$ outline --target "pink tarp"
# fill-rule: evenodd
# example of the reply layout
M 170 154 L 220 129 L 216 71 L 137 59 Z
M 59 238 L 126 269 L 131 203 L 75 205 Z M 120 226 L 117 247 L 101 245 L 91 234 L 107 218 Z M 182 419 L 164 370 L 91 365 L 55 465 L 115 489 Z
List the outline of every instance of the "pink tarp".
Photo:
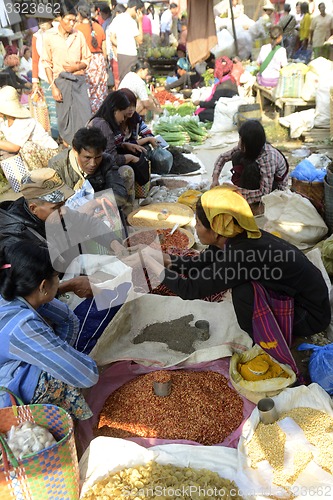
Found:
M 146 367 L 130 361 L 121 361 L 115 363 L 110 366 L 102 373 L 98 382 L 86 397 L 87 402 L 94 414 L 89 420 L 79 422 L 76 430 L 77 440 L 82 447 L 82 452 L 87 448 L 90 442 L 94 438 L 93 429 L 97 423 L 99 415 L 107 398 L 116 390 L 123 385 L 136 377 L 156 370 L 156 367 Z M 230 358 L 224 358 L 215 361 L 202 363 L 185 368 L 179 366 L 167 369 L 172 371 L 180 369 L 192 371 L 214 371 L 224 375 L 229 381 L 229 366 Z M 244 418 L 242 424 L 219 445 L 233 448 L 237 447 L 238 442 L 244 422 L 252 412 L 255 405 L 251 402 L 241 396 L 243 400 L 243 414 Z M 151 446 L 174 443 L 198 445 L 201 444 L 194 441 L 182 440 L 169 440 L 154 438 L 136 438 L 127 438 L 127 439 L 147 448 Z M 230 387 L 232 387 L 231 383 L 229 382 Z

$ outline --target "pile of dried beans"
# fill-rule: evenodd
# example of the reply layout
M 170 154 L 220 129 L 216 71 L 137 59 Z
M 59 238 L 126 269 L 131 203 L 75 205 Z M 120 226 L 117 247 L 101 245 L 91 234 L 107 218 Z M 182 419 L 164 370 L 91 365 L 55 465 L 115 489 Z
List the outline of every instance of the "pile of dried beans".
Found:
M 227 379 L 219 373 L 210 371 L 190 371 L 178 370 L 172 372 L 172 387 L 171 394 L 165 397 L 155 396 L 153 389 L 153 384 L 156 372 L 140 376 L 125 384 L 117 390 L 108 398 L 100 415 L 99 422 L 94 434 L 122 438 L 135 437 L 152 437 L 171 440 L 188 440 L 195 441 L 204 445 L 212 445 L 223 442 L 241 423 L 243 419 L 243 402 L 240 396 L 229 386 Z

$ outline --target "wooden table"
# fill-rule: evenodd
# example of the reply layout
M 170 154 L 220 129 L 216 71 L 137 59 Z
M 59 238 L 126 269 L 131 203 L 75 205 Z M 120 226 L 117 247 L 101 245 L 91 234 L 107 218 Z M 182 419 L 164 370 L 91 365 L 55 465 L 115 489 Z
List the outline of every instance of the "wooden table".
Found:
M 306 109 L 311 108 L 315 106 L 315 99 L 309 100 L 311 101 L 306 101 L 301 98 L 291 98 L 287 97 L 281 98 L 276 98 L 273 94 L 273 89 L 267 87 L 261 86 L 257 83 L 253 84 L 253 89 L 256 93 L 256 103 L 260 104 L 261 110 L 263 109 L 264 99 L 266 99 L 275 104 L 276 107 L 279 108 L 281 116 L 286 116 L 294 112 L 299 108 Z

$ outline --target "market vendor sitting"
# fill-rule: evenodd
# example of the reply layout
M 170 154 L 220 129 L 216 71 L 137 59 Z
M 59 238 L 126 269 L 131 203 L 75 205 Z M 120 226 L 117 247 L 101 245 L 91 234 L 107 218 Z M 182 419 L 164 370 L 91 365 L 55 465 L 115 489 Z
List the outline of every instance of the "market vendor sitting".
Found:
M 239 326 L 252 337 L 256 334 L 256 342 L 260 339 L 280 345 L 279 330 L 274 322 L 273 315 L 283 312 L 283 318 L 290 327 L 293 336 L 310 336 L 327 328 L 330 322 L 331 312 L 327 286 L 319 269 L 313 265 L 301 251 L 284 240 L 258 228 L 248 203 L 233 187 L 219 186 L 204 193 L 196 204 L 196 230 L 201 243 L 209 247 L 198 256 L 194 257 L 163 254 L 163 264 L 161 252 L 148 247 L 141 250 L 147 271 L 159 275 L 163 285 L 183 299 L 188 300 L 201 299 L 207 296 L 231 289 L 233 304 Z M 139 256 L 133 255 L 125 259 L 128 264 L 135 265 L 140 261 Z M 276 300 L 276 308 L 271 305 L 271 298 Z M 262 323 L 257 321 L 258 316 L 262 319 Z
M 12 391 L 27 404 L 53 404 L 64 408 L 73 418 L 84 420 L 91 417 L 92 413 L 81 392 L 81 388 L 89 388 L 98 382 L 98 371 L 95 361 L 88 356 L 78 351 L 73 347 L 79 327 L 78 319 L 69 307 L 55 298 L 59 283 L 58 274 L 52 266 L 47 247 L 29 242 L 20 242 L 4 249 L 0 255 L 0 326 L 1 332 L 0 373 L 1 385 Z M 10 406 L 9 395 L 0 391 L 0 408 Z
M 49 167 L 56 171 L 64 183 L 72 189 L 76 190 L 81 188 L 84 181 L 88 180 L 96 193 L 106 189 L 112 189 L 119 207 L 125 206 L 129 197 L 127 188 L 118 171 L 118 166 L 112 163 L 112 157 L 105 152 L 107 141 L 106 137 L 102 134 L 99 128 L 92 127 L 90 128 L 81 128 L 74 135 L 72 143 L 72 148 L 65 149 L 51 159 L 48 164 Z
M 177 61 L 177 67 L 176 71 L 178 78 L 173 82 L 164 86 L 165 90 L 177 89 L 192 88 L 196 87 L 202 80 L 201 75 L 195 70 L 191 70 L 191 66 L 188 60 L 184 56 Z M 160 87 L 161 90 L 164 87 Z
M 256 120 L 247 120 L 241 126 L 239 130 L 239 142 L 237 146 L 219 156 L 216 161 L 214 167 L 211 187 L 219 185 L 219 178 L 224 166 L 228 161 L 232 161 L 233 165 L 233 174 L 231 179 L 232 183 L 239 187 L 239 191 L 253 208 L 256 208 L 256 204 L 260 203 L 263 195 L 268 194 L 275 189 L 283 190 L 287 188 L 288 180 L 288 162 L 282 153 L 266 141 L 266 137 L 264 129 L 260 122 Z
M 162 111 L 158 102 L 149 91 L 147 85 L 147 81 L 150 70 L 149 64 L 144 61 L 138 61 L 131 67 L 131 71 L 127 73 L 120 83 L 118 89 L 128 88 L 133 92 L 138 100 L 137 111 L 140 115 L 145 116 L 149 110 L 155 113 L 159 113 Z
M 212 91 L 207 100 L 198 102 L 199 107 L 194 113 L 199 116 L 200 121 L 214 121 L 214 110 L 216 102 L 218 101 L 220 97 L 233 97 L 234 95 L 238 95 L 238 88 L 235 79 L 231 73 L 233 68 L 233 63 L 227 56 L 223 56 L 215 60 L 215 67 L 214 72 L 215 82 L 212 88 Z
M 55 171 L 49 168 L 45 168 L 32 171 L 22 179 L 20 192 L 22 196 L 14 201 L 8 200 L 0 203 L 0 250 L 7 248 L 15 243 L 27 241 L 33 246 L 42 242 L 46 245 L 46 221 L 50 215 L 62 209 L 62 214 L 64 214 L 63 206 L 66 200 L 74 194 L 73 190 L 66 186 Z M 80 231 L 81 241 L 89 241 L 91 235 L 95 235 L 94 240 L 106 249 L 110 250 L 115 236 L 103 222 L 88 214 L 75 211 L 66 208 L 66 223 L 71 225 L 66 230 Z M 73 292 L 80 297 L 92 297 L 90 281 L 87 276 L 79 276 L 59 284 L 59 294 Z M 73 249 L 69 248 L 60 254 L 68 264 L 79 254 L 79 247 L 75 244 Z M 85 244 L 81 243 L 81 252 Z
M 257 62 L 259 65 L 259 71 L 257 75 L 257 80 L 258 84 L 267 87 L 276 87 L 280 76 L 280 69 L 288 64 L 286 48 L 281 47 L 283 31 L 281 26 L 272 26 L 269 31 L 270 33 L 271 43 L 262 46 L 258 57 Z

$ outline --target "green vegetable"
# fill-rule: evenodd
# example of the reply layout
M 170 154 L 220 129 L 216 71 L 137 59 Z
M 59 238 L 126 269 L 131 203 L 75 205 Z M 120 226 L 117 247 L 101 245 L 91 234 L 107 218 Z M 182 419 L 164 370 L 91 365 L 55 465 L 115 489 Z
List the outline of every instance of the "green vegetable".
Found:
M 189 103 L 183 103 L 177 107 L 170 105 L 165 105 L 164 107 L 167 111 L 169 115 L 176 115 L 176 114 L 183 117 L 189 115 L 193 115 L 194 112 L 196 108 L 193 104 Z
M 202 74 L 202 78 L 203 76 L 205 86 L 208 87 L 212 85 L 213 85 L 214 81 L 214 76 L 212 70 L 208 69 Z
M 154 126 L 154 132 L 161 135 L 169 144 L 176 145 L 182 145 L 189 141 L 201 144 L 208 136 L 206 128 L 201 124 L 196 116 L 181 116 L 177 114 L 172 116 L 162 116 Z

